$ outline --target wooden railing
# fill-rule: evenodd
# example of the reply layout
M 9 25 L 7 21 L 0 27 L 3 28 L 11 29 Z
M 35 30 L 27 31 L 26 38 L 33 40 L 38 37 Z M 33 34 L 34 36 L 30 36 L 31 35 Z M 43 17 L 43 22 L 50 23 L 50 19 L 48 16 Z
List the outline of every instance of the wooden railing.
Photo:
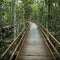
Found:
M 18 36 L 9 46 L 3 54 L 1 55 L 0 60 L 13 60 L 15 59 L 16 60 L 18 55 L 19 55 L 19 51 L 20 52 L 25 39 L 29 28 L 29 24 L 27 23 L 26 22 L 25 26 L 22 31 Z M 41 31 L 42 34 L 44 38 L 44 40 L 46 43 L 54 59 L 55 60 L 60 60 L 60 42 L 48 31 L 47 30 L 45 27 L 38 22 L 34 22 L 38 25 L 40 31 Z M 6 55 L 8 58 L 6 59 Z M 10 55 L 10 56 L 9 57 L 9 55 Z
M 41 32 L 42 32 L 43 36 L 45 39 L 44 39 L 52 55 L 54 59 L 55 60 L 60 60 L 60 43 L 48 30 L 42 25 L 38 22 L 35 22 L 38 26 L 39 27 Z
M 1 55 L 0 60 L 14 60 L 14 59 L 17 55 L 19 51 L 18 51 L 22 44 L 25 36 L 26 36 L 27 33 L 29 28 L 29 24 L 27 23 L 26 23 L 23 29 L 17 37 L 9 46 L 3 54 Z

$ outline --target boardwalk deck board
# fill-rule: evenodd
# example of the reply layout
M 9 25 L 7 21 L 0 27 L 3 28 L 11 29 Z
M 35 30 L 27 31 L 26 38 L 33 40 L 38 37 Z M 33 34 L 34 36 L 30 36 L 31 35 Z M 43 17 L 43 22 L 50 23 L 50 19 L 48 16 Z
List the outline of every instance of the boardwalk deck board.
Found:
M 44 38 L 43 37 L 39 31 L 37 25 L 34 23 L 30 22 L 30 30 L 29 30 L 27 39 L 26 39 L 21 51 L 18 56 L 17 60 L 53 60 L 52 56 L 45 42 L 44 43 Z

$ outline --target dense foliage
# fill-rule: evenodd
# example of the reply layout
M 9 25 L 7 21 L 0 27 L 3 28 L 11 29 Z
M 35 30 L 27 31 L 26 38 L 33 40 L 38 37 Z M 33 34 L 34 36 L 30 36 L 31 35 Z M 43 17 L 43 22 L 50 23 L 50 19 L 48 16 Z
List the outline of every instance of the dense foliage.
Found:
M 2 45 L 4 46 L 0 48 L 1 51 L 4 47 L 8 47 L 6 46 L 11 43 L 13 40 L 19 33 L 22 29 L 24 25 L 25 21 L 30 20 L 34 20 L 38 21 L 48 29 L 60 42 L 60 0 L 0 0 L 0 43 L 1 47 Z

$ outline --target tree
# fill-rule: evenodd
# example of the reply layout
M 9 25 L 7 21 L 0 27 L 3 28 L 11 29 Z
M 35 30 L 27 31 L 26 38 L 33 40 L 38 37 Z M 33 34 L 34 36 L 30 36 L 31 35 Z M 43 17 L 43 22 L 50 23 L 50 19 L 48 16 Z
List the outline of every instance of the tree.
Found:
M 0 29 L 2 26 L 2 19 L 3 9 L 2 8 L 3 0 L 0 0 Z
M 22 1 L 24 5 L 25 15 L 24 13 L 25 20 L 29 20 L 31 15 L 32 10 L 31 5 L 31 0 L 22 0 Z

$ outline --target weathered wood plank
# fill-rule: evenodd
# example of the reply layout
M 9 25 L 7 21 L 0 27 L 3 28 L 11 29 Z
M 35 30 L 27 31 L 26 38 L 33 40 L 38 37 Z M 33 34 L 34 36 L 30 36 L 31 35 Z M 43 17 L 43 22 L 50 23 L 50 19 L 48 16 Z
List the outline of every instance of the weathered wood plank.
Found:
M 43 37 L 39 31 L 37 26 L 35 26 L 37 25 L 33 23 L 29 23 L 31 24 L 30 27 L 30 28 L 27 39 L 26 39 L 21 51 L 20 54 L 19 54 L 17 59 L 15 60 L 53 60 L 52 56 L 45 42 L 44 43 L 44 38 Z

